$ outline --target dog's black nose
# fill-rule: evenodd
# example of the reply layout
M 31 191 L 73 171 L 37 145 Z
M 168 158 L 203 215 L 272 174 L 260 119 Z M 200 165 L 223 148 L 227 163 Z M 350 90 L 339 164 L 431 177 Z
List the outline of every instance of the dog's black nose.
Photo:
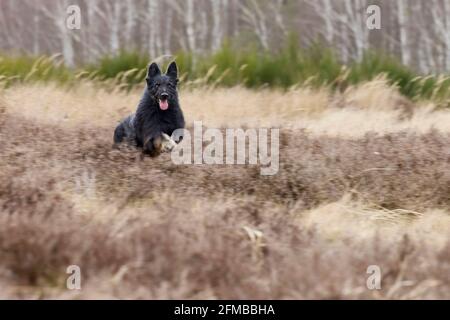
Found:
M 161 93 L 160 97 L 163 101 L 164 100 L 168 99 L 169 96 L 168 93 Z

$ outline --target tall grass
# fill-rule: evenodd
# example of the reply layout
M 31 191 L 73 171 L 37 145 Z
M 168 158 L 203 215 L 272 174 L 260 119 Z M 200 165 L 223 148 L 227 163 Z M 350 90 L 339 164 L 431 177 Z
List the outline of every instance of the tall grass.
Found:
M 365 81 L 370 80 L 381 74 L 385 74 L 390 83 L 397 86 L 402 94 L 414 100 L 421 99 L 430 99 L 439 101 L 448 104 L 449 96 L 450 78 L 447 74 L 422 76 L 417 74 L 412 70 L 398 62 L 396 59 L 382 54 L 372 52 L 368 52 L 364 57 L 360 63 L 352 63 L 347 81 L 349 85 Z
M 397 86 L 401 93 L 411 99 L 431 99 L 446 106 L 450 106 L 450 78 L 445 75 L 420 75 L 411 69 L 403 65 L 393 57 L 376 52 L 367 52 L 361 61 L 344 65 L 332 50 L 316 44 L 306 48 L 300 47 L 293 37 L 278 53 L 262 52 L 254 47 L 239 49 L 226 41 L 216 53 L 205 55 L 197 55 L 187 52 L 179 52 L 174 55 L 181 73 L 180 77 L 184 85 L 191 86 L 207 85 L 212 86 L 228 86 L 243 85 L 250 88 L 271 87 L 287 88 L 305 84 L 315 87 L 326 86 L 336 90 L 343 90 L 350 85 L 372 80 L 381 74 L 385 75 L 391 85 Z M 95 63 L 71 70 L 63 65 L 60 56 L 42 57 L 19 56 L 13 57 L 0 55 L 0 84 L 10 85 L 16 82 L 33 81 L 55 81 L 64 84 L 85 79 L 98 81 L 121 88 L 130 89 L 144 81 L 147 63 L 152 60 L 149 56 L 135 52 L 122 51 L 115 56 L 104 56 Z M 168 59 L 158 58 L 159 62 L 168 62 Z
M 7 85 L 19 81 L 46 81 L 55 80 L 61 83 L 65 83 L 73 78 L 73 73 L 63 65 L 63 61 L 58 53 L 57 54 L 49 57 L 45 56 L 32 57 L 34 56 L 16 56 L 12 57 L 10 56 L 0 55 L 0 84 Z

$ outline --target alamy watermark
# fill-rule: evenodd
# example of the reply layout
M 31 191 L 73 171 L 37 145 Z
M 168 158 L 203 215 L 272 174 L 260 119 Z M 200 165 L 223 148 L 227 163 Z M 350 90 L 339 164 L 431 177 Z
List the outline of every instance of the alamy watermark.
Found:
M 81 10 L 79 6 L 77 5 L 71 5 L 66 8 L 66 27 L 70 30 L 77 30 L 81 29 Z
M 204 129 L 201 121 L 194 121 L 193 137 L 189 131 L 182 129 L 176 129 L 172 135 L 172 139 L 178 141 L 179 137 L 183 135 L 183 139 L 177 147 L 172 150 L 171 155 L 172 162 L 177 165 L 184 164 L 207 164 L 212 165 L 216 164 L 239 165 L 247 164 L 254 165 L 260 165 L 260 175 L 275 175 L 279 169 L 279 128 L 252 128 L 244 130 L 240 128 L 234 129 L 226 129 L 222 130 L 214 128 L 208 128 Z
M 77 265 L 71 265 L 67 267 L 66 272 L 69 276 L 66 281 L 66 285 L 67 289 L 72 290 L 81 290 L 81 270 L 79 266 Z
M 369 290 L 381 290 L 381 268 L 377 265 L 369 265 L 366 271 L 367 274 L 371 275 L 367 278 L 366 285 Z
M 368 16 L 366 20 L 366 27 L 370 30 L 376 30 L 374 29 L 380 30 L 381 28 L 381 8 L 377 5 L 369 5 L 366 10 L 366 12 Z
M 81 29 L 81 8 L 77 5 L 69 5 L 66 9 L 66 27 L 70 30 L 77 30 Z M 369 5 L 366 9 L 367 18 L 366 19 L 366 27 L 370 30 L 377 30 L 381 29 L 381 10 L 380 6 L 376 5 Z

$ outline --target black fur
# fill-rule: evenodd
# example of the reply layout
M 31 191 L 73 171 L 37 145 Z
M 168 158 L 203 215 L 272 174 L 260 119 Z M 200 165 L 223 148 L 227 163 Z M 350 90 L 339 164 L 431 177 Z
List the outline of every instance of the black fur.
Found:
M 114 134 L 114 141 L 115 145 L 124 142 L 130 143 L 142 149 L 144 153 L 153 156 L 159 154 L 158 146 L 156 141 L 160 141 L 161 134 L 164 133 L 171 136 L 174 130 L 184 128 L 185 124 L 184 117 L 178 101 L 177 85 L 178 81 L 177 76 L 178 73 L 176 63 L 172 62 L 168 68 L 166 74 L 162 74 L 157 64 L 153 63 L 149 66 L 146 79 L 147 85 L 136 112 L 123 120 L 116 128 Z M 163 111 L 160 107 L 159 101 L 168 100 L 168 109 Z

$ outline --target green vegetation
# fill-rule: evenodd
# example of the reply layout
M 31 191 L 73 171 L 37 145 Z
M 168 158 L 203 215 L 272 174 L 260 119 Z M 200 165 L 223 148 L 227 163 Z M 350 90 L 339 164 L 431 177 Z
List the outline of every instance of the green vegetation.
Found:
M 262 52 L 255 48 L 242 49 L 238 50 L 228 43 L 224 43 L 221 50 L 209 55 L 195 55 L 185 52 L 178 52 L 175 56 L 181 72 L 181 79 L 185 86 L 207 85 L 212 86 L 232 86 L 240 84 L 254 89 L 265 86 L 287 88 L 298 85 L 327 86 L 336 90 L 343 90 L 350 85 L 368 81 L 383 73 L 392 85 L 396 85 L 402 94 L 414 100 L 421 99 L 431 99 L 445 105 L 450 101 L 450 78 L 443 75 L 422 76 L 400 63 L 394 58 L 375 52 L 367 52 L 362 61 L 346 65 L 342 64 L 332 50 L 316 45 L 306 48 L 301 48 L 293 41 L 288 41 L 287 45 L 277 53 Z M 54 81 L 64 84 L 69 84 L 82 79 L 92 80 L 129 89 L 137 84 L 141 84 L 145 76 L 145 69 L 150 57 L 133 52 L 122 51 L 117 56 L 105 56 L 95 63 L 72 70 L 64 66 L 59 55 L 49 57 L 11 56 L 0 55 L 0 84 L 7 86 L 17 82 L 38 81 Z M 169 60 L 162 57 L 155 59 L 159 62 Z
M 40 56 L 42 57 L 18 56 L 8 56 L 0 55 L 0 84 L 7 85 L 15 82 L 38 81 L 57 81 L 61 83 L 65 83 L 74 77 L 73 72 L 65 67 L 62 62 L 59 55 L 54 55 L 50 57 Z

